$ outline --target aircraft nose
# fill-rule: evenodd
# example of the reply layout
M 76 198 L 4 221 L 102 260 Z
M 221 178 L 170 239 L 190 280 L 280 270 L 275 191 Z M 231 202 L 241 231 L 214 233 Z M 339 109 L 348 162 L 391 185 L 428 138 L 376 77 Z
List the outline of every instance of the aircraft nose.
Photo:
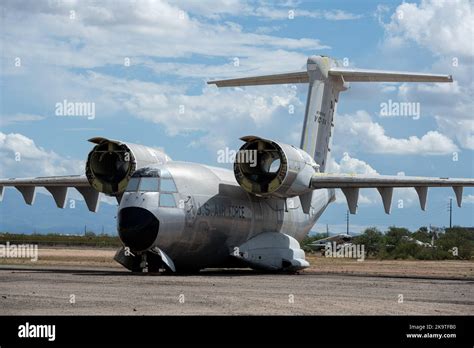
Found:
M 157 237 L 159 228 L 159 220 L 149 211 L 143 208 L 135 207 L 127 207 L 120 210 L 118 214 L 118 233 L 120 238 L 124 244 L 134 251 L 142 251 L 147 249 L 152 246 Z

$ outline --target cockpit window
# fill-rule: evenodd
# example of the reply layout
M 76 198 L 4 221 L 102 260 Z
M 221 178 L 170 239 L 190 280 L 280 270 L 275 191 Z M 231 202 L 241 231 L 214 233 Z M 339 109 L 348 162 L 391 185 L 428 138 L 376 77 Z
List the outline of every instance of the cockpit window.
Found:
M 156 177 L 154 178 L 160 177 L 160 170 L 155 168 L 151 168 L 145 167 L 147 168 L 141 168 L 135 171 L 132 177 Z
M 127 186 L 126 191 L 130 192 L 135 191 L 137 191 L 158 192 L 159 183 L 159 179 L 157 178 L 148 177 L 140 178 L 136 177 L 132 177 Z
M 173 179 L 171 175 L 167 169 L 147 168 L 141 168 L 134 173 L 132 177 L 127 186 L 126 191 L 131 192 L 137 191 L 148 192 L 153 192 L 176 193 L 177 189 Z M 168 206 L 176 206 L 173 199 L 173 205 L 165 205 Z
M 138 178 L 132 177 L 129 182 L 127 186 L 126 191 L 137 191 L 140 179 Z
M 148 177 L 140 178 L 139 191 L 145 191 L 158 192 L 159 180 L 158 178 Z
M 172 179 L 172 177 L 169 171 L 168 170 L 163 168 L 163 169 L 160 170 L 160 177 L 164 179 Z
M 173 194 L 167 193 L 160 193 L 159 204 L 162 207 L 176 207 L 176 203 Z
M 163 179 L 161 180 L 160 191 L 165 192 L 177 192 L 176 186 L 175 185 L 173 179 Z

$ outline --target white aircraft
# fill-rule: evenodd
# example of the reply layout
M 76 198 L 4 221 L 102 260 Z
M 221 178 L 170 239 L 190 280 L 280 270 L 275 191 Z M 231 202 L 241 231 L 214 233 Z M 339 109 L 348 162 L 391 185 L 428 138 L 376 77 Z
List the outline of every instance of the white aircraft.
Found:
M 209 82 L 219 87 L 298 83 L 309 83 L 305 118 L 300 148 L 255 136 L 241 137 L 244 142 L 236 158 L 251 158 L 254 154 L 254 161 L 236 160 L 233 171 L 194 163 L 173 161 L 161 151 L 153 148 L 98 137 L 89 140 L 96 144 L 88 156 L 84 175 L 0 180 L 0 195 L 4 186 L 13 186 L 21 192 L 27 205 L 33 203 L 37 186 L 45 187 L 52 195 L 58 207 L 65 208 L 68 187 L 74 187 L 81 193 L 91 211 L 97 211 L 100 192 L 116 197 L 119 202 L 117 219 L 118 233 L 123 245 L 114 258 L 131 271 L 155 271 L 164 268 L 172 272 L 188 272 L 210 267 L 247 267 L 272 271 L 296 271 L 309 266 L 299 242 L 305 237 L 329 204 L 335 200 L 335 188 L 341 189 L 345 195 L 351 214 L 356 212 L 360 188 L 376 188 L 381 196 L 385 212 L 390 213 L 393 187 L 414 187 L 418 195 L 421 209 L 425 210 L 428 187 L 451 186 L 461 207 L 463 186 L 474 186 L 474 179 L 464 179 L 377 175 L 333 174 L 325 172 L 336 108 L 340 92 L 347 90 L 349 82 L 452 82 L 452 76 L 446 75 L 353 69 L 343 68 L 332 58 L 321 56 L 308 57 L 307 71 Z

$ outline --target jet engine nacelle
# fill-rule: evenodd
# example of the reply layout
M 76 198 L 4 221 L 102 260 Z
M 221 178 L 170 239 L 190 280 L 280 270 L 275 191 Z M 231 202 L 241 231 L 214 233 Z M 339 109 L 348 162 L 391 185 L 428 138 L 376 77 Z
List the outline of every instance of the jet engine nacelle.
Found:
M 126 188 L 132 174 L 138 169 L 153 164 L 162 164 L 171 160 L 166 154 L 157 149 L 141 145 L 121 142 L 100 137 L 89 139 L 90 142 L 97 144 L 88 155 L 86 166 L 86 175 L 89 182 L 94 189 L 107 195 L 120 196 Z
M 236 180 L 242 188 L 251 193 L 258 196 L 275 196 L 283 198 L 298 196 L 311 191 L 310 184 L 313 174 L 319 171 L 319 167 L 310 155 L 304 151 L 293 146 L 253 136 L 249 136 L 241 138 L 245 143 L 240 149 L 236 156 L 234 164 L 234 172 Z

